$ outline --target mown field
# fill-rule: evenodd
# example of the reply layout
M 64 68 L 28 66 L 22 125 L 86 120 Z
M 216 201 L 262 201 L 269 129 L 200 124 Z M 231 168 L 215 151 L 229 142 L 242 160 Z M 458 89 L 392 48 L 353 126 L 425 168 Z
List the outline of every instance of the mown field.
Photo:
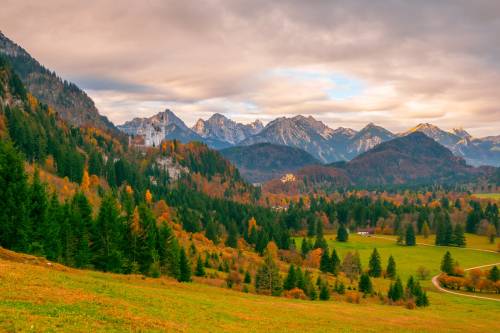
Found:
M 500 193 L 475 193 L 477 194 L 473 194 L 473 198 L 474 197 L 482 199 L 489 199 L 500 200 Z
M 58 265 L 50 265 L 43 260 L 29 259 L 0 250 L 0 331 L 13 332 L 95 332 L 104 331 L 119 332 L 128 331 L 229 332 L 254 332 L 271 331 L 284 332 L 381 332 L 491 332 L 500 330 L 500 303 L 470 299 L 429 290 L 430 308 L 410 310 L 403 307 L 382 305 L 373 300 L 362 300 L 361 304 L 353 304 L 332 300 L 327 302 L 292 300 L 247 294 L 196 283 L 182 284 L 166 278 L 156 279 L 77 270 Z M 412 249 L 400 248 L 378 239 L 376 243 L 384 258 L 390 252 L 395 256 L 402 275 L 411 271 L 412 261 L 425 262 L 430 267 L 439 261 L 439 252 L 423 246 Z M 352 242 L 338 247 L 341 253 L 351 248 L 357 248 L 365 261 L 372 247 L 369 242 L 374 240 L 353 237 Z M 474 254 L 468 260 L 465 250 L 461 254 L 457 248 L 456 256 L 465 265 L 487 263 L 499 258 L 494 254 L 484 253 Z

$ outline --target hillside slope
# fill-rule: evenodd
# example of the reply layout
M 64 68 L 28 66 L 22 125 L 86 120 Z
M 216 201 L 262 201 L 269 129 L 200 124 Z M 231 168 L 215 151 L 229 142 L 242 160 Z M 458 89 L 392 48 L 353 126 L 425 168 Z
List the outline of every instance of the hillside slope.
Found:
M 467 300 L 468 309 L 453 297 L 433 292 L 429 295 L 433 302 L 440 304 L 424 310 L 408 310 L 404 308 L 372 304 L 351 304 L 343 302 L 304 301 L 253 295 L 195 283 L 181 284 L 167 278 L 153 279 L 135 275 L 128 276 L 72 269 L 30 256 L 20 255 L 0 248 L 0 331 L 39 331 L 70 332 L 141 331 L 210 332 L 252 332 L 263 331 L 314 332 L 337 331 L 362 332 L 432 332 L 438 330 L 442 332 L 457 332 L 465 329 L 469 332 L 486 332 L 499 325 L 495 316 L 484 316 L 485 305 L 479 301 Z
M 74 84 L 63 80 L 54 73 L 46 68 L 35 59 L 25 50 L 0 32 L 0 54 L 4 56 L 8 59 L 17 75 L 19 76 L 26 87 L 34 96 L 42 102 L 54 108 L 63 119 L 73 125 L 78 126 L 89 126 L 112 131 L 116 135 L 120 134 L 113 124 L 104 116 L 100 115 L 91 98 L 82 90 Z
M 223 156 L 236 165 L 244 178 L 253 183 L 266 181 L 275 178 L 279 177 L 285 173 L 297 170 L 308 165 L 320 164 L 320 162 L 308 153 L 300 149 L 292 147 L 267 143 L 262 143 L 249 146 L 241 146 L 229 148 L 219 151 Z

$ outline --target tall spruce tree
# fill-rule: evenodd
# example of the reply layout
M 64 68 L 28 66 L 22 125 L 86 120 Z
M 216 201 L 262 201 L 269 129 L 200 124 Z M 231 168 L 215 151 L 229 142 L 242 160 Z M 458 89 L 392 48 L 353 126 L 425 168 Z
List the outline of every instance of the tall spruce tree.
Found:
M 339 257 L 335 249 L 333 249 L 330 258 L 330 267 L 331 271 L 330 271 L 333 275 L 337 276 L 340 270 L 341 262 Z
M 191 280 L 191 265 L 187 256 L 185 249 L 182 247 L 180 248 L 179 261 L 179 266 L 180 272 L 178 280 L 180 282 L 190 282 Z
M 328 248 L 322 251 L 322 254 L 320 260 L 320 270 L 325 273 L 330 272 L 332 271 L 330 257 L 329 258 Z
M 382 274 L 382 270 L 381 259 L 379 254 L 376 248 L 375 247 L 370 257 L 369 264 L 368 274 L 372 277 L 380 277 Z
M 388 260 L 388 264 L 386 270 L 386 276 L 391 279 L 394 279 L 396 276 L 397 275 L 396 270 L 396 264 L 394 259 L 392 255 L 391 255 Z
M 342 224 L 341 224 L 338 229 L 337 232 L 337 241 L 342 242 L 347 242 L 348 240 L 348 232 L 346 227 Z
M 416 238 L 414 228 L 412 223 L 409 223 L 407 226 L 406 230 L 405 241 L 406 246 L 415 246 L 416 244 Z
M 296 282 L 296 277 L 295 268 L 293 264 L 291 264 L 286 278 L 284 282 L 284 290 L 290 290 L 296 287 L 297 281 Z
M 448 250 L 443 257 L 440 268 L 441 268 L 441 271 L 449 275 L 453 275 L 454 271 L 454 262 L 450 252 Z
M 358 285 L 358 289 L 359 291 L 365 293 L 363 294 L 368 294 L 372 293 L 373 289 L 373 287 L 369 276 L 367 273 L 363 273 L 360 278 Z
M 100 270 L 114 272 L 121 272 L 122 266 L 122 254 L 118 245 L 121 243 L 120 237 L 121 225 L 122 221 L 117 206 L 118 206 L 116 200 L 112 194 L 109 193 L 103 198 L 92 236 L 93 263 L 96 268 Z
M 462 224 L 458 223 L 457 223 L 454 230 L 453 235 L 453 244 L 460 247 L 465 247 L 466 245 L 466 241 L 464 228 Z
M 279 272 L 278 267 L 269 251 L 266 250 L 264 256 L 264 260 L 263 264 L 259 267 L 255 279 L 255 288 L 258 293 L 275 296 L 281 295 L 283 286 Z

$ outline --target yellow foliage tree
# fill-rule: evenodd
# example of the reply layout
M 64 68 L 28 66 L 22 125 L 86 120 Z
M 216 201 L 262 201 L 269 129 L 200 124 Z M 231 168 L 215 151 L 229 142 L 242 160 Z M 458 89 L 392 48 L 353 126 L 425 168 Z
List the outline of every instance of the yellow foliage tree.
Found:
M 255 218 L 253 217 L 251 217 L 248 223 L 248 234 L 250 234 L 253 227 L 256 229 L 257 229 L 257 222 Z
M 82 179 L 81 186 L 80 185 L 82 191 L 87 191 L 89 188 L 90 182 L 90 178 L 87 169 L 85 169 L 83 173 Z
M 139 234 L 141 228 L 140 227 L 140 217 L 137 206 L 134 209 L 132 217 L 131 229 L 134 234 Z
M 152 203 L 152 199 L 153 199 L 152 195 L 149 189 L 147 191 L 146 189 L 145 199 L 148 204 L 151 204 Z

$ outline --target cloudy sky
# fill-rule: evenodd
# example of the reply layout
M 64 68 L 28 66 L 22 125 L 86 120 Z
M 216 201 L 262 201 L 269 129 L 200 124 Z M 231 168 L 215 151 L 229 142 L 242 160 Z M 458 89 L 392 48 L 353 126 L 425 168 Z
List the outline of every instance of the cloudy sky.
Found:
M 500 134 L 500 0 L 439 0 L 400 1 L 394 0 L 307 1 L 301 0 L 226 0 L 146 0 L 96 1 L 46 0 L 42 1 L 0 0 L 0 29 L 45 65 L 85 89 L 94 100 L 100 111 L 118 124 L 137 116 L 149 116 L 169 107 L 190 125 L 200 117 L 207 118 L 216 111 L 239 121 L 248 122 L 257 118 L 267 121 L 279 116 L 312 115 L 332 127 L 344 126 L 358 129 L 371 121 L 396 132 L 429 121 L 446 129 L 463 126 L 476 136 Z

